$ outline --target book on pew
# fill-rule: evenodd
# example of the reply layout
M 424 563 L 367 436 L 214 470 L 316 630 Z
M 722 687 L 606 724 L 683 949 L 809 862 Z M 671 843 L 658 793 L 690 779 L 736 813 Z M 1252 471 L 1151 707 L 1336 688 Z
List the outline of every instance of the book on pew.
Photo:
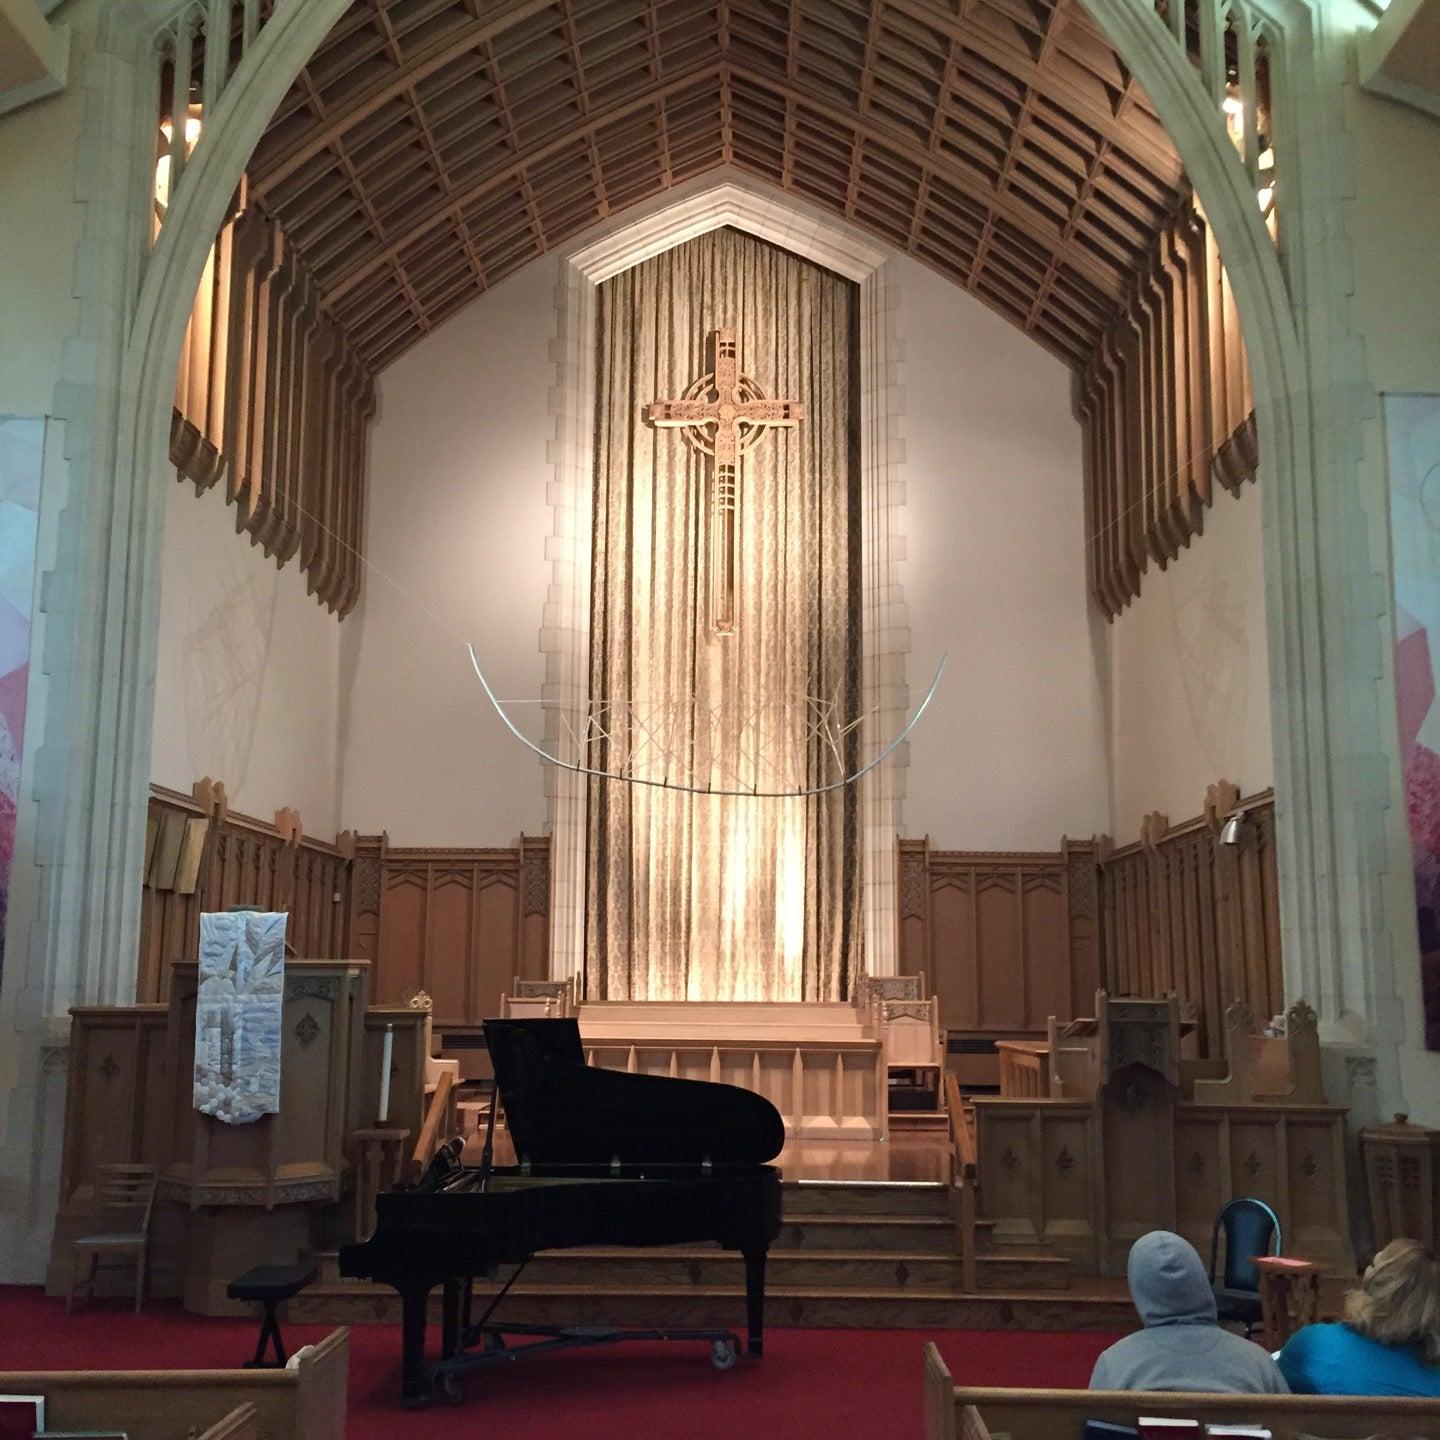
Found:
M 1125 1424 L 1096 1419 L 1087 1420 L 1082 1440 L 1138 1440 L 1139 1432 L 1135 1427 Z
M 1139 1416 L 1137 1422 L 1140 1440 L 1198 1440 L 1203 1433 L 1201 1422 L 1197 1419 L 1170 1417 L 1153 1417 Z
M 1243 1424 L 1214 1423 L 1205 1425 L 1205 1437 L 1230 1437 L 1230 1440 L 1272 1440 L 1272 1431 L 1267 1427 L 1255 1424 Z

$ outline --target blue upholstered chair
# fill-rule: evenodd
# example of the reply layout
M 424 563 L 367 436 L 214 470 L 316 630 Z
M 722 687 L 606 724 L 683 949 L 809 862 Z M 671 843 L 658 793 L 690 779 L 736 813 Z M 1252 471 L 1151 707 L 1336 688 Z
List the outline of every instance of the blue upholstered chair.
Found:
M 1279 1217 L 1269 1205 L 1257 1198 L 1243 1197 L 1228 1202 L 1219 1212 L 1213 1226 L 1209 1270 L 1220 1322 L 1235 1321 L 1244 1324 L 1246 1337 L 1250 1338 L 1262 1314 L 1259 1292 L 1259 1276 L 1252 1262 L 1253 1257 L 1282 1253 L 1282 1235 Z M 1217 1279 L 1218 1250 L 1222 1231 L 1225 1239 L 1225 1260 L 1223 1274 Z

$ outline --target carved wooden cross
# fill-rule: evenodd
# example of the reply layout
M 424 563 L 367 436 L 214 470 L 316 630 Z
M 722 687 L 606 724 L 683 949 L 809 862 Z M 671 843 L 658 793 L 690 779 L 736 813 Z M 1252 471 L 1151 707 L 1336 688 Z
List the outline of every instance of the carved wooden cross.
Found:
M 710 551 L 710 603 L 712 628 L 721 635 L 735 631 L 739 566 L 738 470 L 740 457 L 757 443 L 768 428 L 795 428 L 805 417 L 802 402 L 767 399 L 757 383 L 739 370 L 736 330 L 728 326 L 713 332 L 714 369 L 691 384 L 681 399 L 656 401 L 648 406 L 645 417 L 657 427 L 680 428 L 691 447 L 713 457 L 709 504 L 711 528 Z

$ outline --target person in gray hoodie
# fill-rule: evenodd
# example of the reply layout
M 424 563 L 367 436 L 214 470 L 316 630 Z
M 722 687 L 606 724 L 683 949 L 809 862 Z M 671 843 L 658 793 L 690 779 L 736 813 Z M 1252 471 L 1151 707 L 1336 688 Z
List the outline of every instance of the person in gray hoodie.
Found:
M 1131 1295 L 1144 1326 L 1101 1353 L 1089 1381 L 1091 1390 L 1172 1391 L 1215 1393 L 1288 1393 L 1288 1385 L 1270 1355 L 1258 1345 L 1218 1326 L 1215 1300 L 1205 1268 L 1195 1248 L 1178 1234 L 1155 1230 L 1137 1239 L 1128 1256 L 1127 1275 Z

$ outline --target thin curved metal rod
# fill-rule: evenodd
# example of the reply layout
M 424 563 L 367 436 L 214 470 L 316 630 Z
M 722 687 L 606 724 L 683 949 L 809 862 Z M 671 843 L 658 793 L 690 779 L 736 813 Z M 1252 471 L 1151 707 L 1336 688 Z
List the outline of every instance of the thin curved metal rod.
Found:
M 490 685 L 479 663 L 473 645 L 467 644 L 467 649 L 475 672 L 493 708 L 511 734 L 545 763 L 583 775 L 694 794 L 724 797 L 789 799 L 824 794 L 856 783 L 877 767 L 905 742 L 933 699 L 948 663 L 948 653 L 942 654 L 933 679 L 922 700 L 905 726 L 870 762 L 853 774 L 820 786 L 788 791 L 772 791 L 756 789 L 732 789 L 680 784 L 672 781 L 635 777 L 569 762 L 552 755 L 528 738 L 516 727 Z

